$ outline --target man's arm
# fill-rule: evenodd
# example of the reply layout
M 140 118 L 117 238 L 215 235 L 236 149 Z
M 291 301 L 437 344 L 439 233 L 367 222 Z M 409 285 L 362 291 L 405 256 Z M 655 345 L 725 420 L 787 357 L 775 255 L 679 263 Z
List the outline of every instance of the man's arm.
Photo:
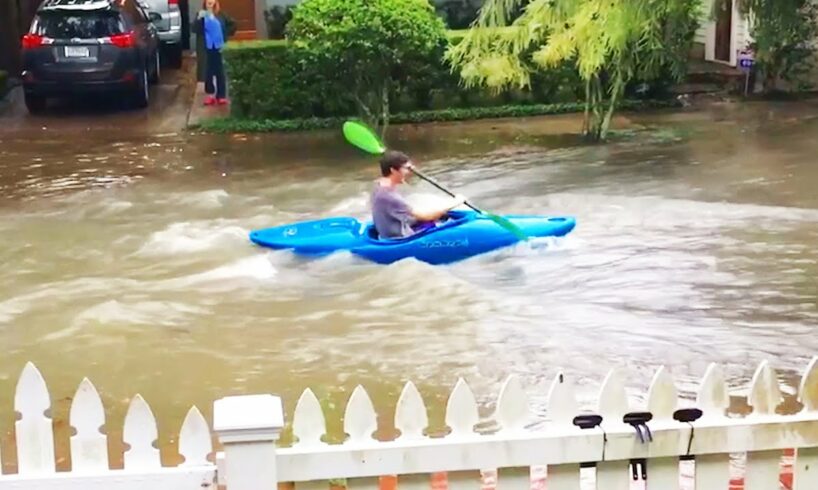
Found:
M 419 210 L 412 208 L 410 211 L 412 215 L 416 220 L 429 222 L 438 220 L 444 216 L 453 209 L 461 205 L 467 200 L 463 195 L 456 195 L 447 205 L 440 209 L 436 210 Z

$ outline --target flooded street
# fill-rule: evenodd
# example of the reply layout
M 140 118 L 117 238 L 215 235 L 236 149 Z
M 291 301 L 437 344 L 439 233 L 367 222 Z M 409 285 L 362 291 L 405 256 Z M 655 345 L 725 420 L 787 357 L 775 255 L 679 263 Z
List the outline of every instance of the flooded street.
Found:
M 363 383 L 379 409 L 389 415 L 405 381 L 415 381 L 430 407 L 432 424 L 440 427 L 447 395 L 459 376 L 467 379 L 487 416 L 505 377 L 520 375 L 538 415 L 543 415 L 549 384 L 560 368 L 577 382 L 584 408 L 593 408 L 597 391 L 610 367 L 624 369 L 635 405 L 641 401 L 657 367 L 667 365 L 688 400 L 710 361 L 722 363 L 732 389 L 746 385 L 760 361 L 769 360 L 787 385 L 795 388 L 810 358 L 818 353 L 818 163 L 818 122 L 814 105 L 803 103 L 716 107 L 693 113 L 659 113 L 633 117 L 626 133 L 605 146 L 586 146 L 563 134 L 578 130 L 574 117 L 397 128 L 391 144 L 414 155 L 420 168 L 491 212 L 574 215 L 579 225 L 568 237 L 531 248 L 517 247 L 448 266 L 429 266 L 411 260 L 383 267 L 343 254 L 311 261 L 253 246 L 246 237 L 251 229 L 338 215 L 368 218 L 368 192 L 377 172 L 377 162 L 353 150 L 334 132 L 308 136 L 272 135 L 217 136 L 164 132 L 133 135 L 117 129 L 63 133 L 52 128 L 0 129 L 0 346 L 0 413 L 12 414 L 14 388 L 23 365 L 30 360 L 42 371 L 56 404 L 55 417 L 65 417 L 78 383 L 86 376 L 96 385 L 117 428 L 132 396 L 141 392 L 157 416 L 162 446 L 169 444 L 189 405 L 196 404 L 210 421 L 213 400 L 231 394 L 264 392 L 282 395 L 289 416 L 302 390 L 309 387 L 340 414 L 353 387 Z M 418 180 L 408 190 L 415 200 L 441 199 L 440 192 Z M 0 430 L 8 443 L 14 419 L 4 418 Z

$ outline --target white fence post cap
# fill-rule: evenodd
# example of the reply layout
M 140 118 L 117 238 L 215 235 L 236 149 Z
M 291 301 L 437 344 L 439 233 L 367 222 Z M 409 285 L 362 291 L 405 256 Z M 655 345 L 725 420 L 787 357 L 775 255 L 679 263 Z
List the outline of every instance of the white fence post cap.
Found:
M 221 442 L 245 442 L 271 440 L 277 440 L 284 426 L 282 401 L 280 397 L 267 394 L 255 395 L 232 396 L 219 399 L 214 402 L 214 431 L 218 433 Z

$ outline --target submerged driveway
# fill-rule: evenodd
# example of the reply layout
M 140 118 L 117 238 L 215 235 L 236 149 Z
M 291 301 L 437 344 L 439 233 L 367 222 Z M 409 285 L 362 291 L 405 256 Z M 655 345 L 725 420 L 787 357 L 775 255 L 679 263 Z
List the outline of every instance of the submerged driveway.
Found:
M 0 104 L 0 134 L 7 131 L 26 131 L 69 133 L 105 130 L 130 134 L 178 132 L 186 126 L 191 101 L 196 87 L 195 72 L 195 59 L 186 57 L 180 70 L 162 67 L 160 83 L 151 87 L 149 108 L 145 109 L 136 109 L 128 106 L 123 97 L 114 95 L 103 97 L 91 96 L 73 100 L 50 100 L 48 109 L 42 115 L 31 115 L 26 108 L 21 87 L 16 87 Z

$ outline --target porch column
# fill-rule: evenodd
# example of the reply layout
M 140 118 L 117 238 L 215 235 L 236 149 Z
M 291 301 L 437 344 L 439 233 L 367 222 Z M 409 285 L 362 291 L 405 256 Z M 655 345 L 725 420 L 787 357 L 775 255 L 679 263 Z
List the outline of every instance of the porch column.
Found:
M 256 39 L 268 39 L 267 24 L 265 20 L 264 13 L 267 8 L 267 0 L 255 0 L 255 17 Z

